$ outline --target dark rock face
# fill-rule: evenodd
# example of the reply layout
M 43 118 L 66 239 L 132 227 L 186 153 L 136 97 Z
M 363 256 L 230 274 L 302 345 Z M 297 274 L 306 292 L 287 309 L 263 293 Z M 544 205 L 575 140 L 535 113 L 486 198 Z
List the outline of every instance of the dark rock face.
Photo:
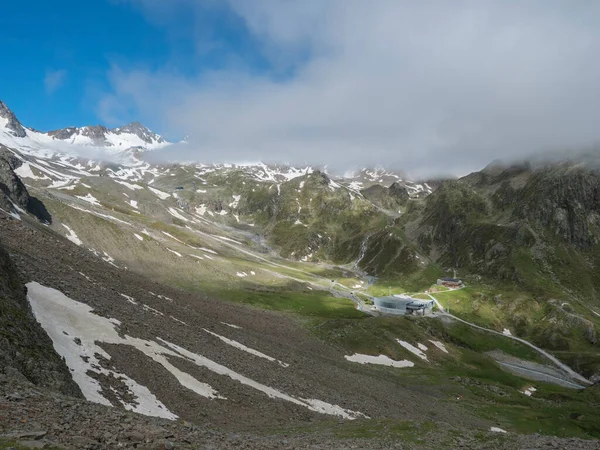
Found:
M 37 385 L 44 386 L 69 395 L 81 396 L 80 390 L 71 378 L 69 371 L 64 362 L 55 351 L 51 340 L 35 319 L 26 298 L 26 289 L 14 265 L 5 249 L 0 244 L 0 375 L 22 377 Z
M 106 135 L 109 131 L 108 128 L 101 125 L 95 126 L 88 126 L 80 128 L 72 127 L 51 131 L 46 134 L 53 137 L 56 139 L 65 140 L 70 139 L 76 135 L 79 135 L 89 137 L 95 145 L 104 146 L 108 146 L 112 145 L 106 140 Z
M 388 188 L 390 196 L 397 200 L 398 204 L 403 205 L 409 200 L 409 195 L 408 191 L 406 187 L 397 182 L 395 182 Z
M 593 294 L 600 285 L 597 269 L 600 259 L 600 173 L 597 169 L 569 163 L 540 166 L 533 168 L 526 164 L 504 167 L 495 165 L 455 181 L 447 181 L 427 199 L 424 211 L 417 219 L 420 227 L 417 238 L 420 249 L 433 259 L 447 265 L 502 279 L 526 283 L 536 276 L 573 289 L 584 289 L 588 296 Z
M 88 126 L 81 129 L 81 134 L 90 138 L 95 141 L 99 141 L 104 140 L 107 133 L 108 133 L 108 129 L 100 124 L 96 126 Z
M 27 211 L 37 217 L 41 222 L 48 223 L 52 222 L 51 216 L 41 201 L 34 197 L 30 196 L 24 184 L 14 171 L 17 168 L 21 165 L 21 161 L 5 148 L 0 148 L 0 207 L 8 212 L 13 211 L 15 205 L 19 208 Z
M 388 189 L 380 185 L 376 184 L 366 189 L 361 190 L 363 196 L 375 204 L 385 209 L 392 210 L 396 210 L 405 205 L 409 199 L 409 193 L 405 186 L 397 182 L 393 182 Z
M 23 209 L 27 209 L 29 202 L 29 194 L 25 186 L 14 171 L 10 161 L 0 157 L 0 191 L 3 195 L 0 195 L 0 206 L 7 211 L 13 211 L 13 203 Z
M 70 139 L 73 135 L 77 133 L 78 129 L 75 127 L 67 127 L 67 128 L 51 131 L 47 133 L 48 135 L 53 137 L 57 139 L 63 140 Z
M 0 145 L 0 159 L 4 159 L 10 166 L 12 170 L 16 170 L 18 168 L 22 165 L 22 161 L 17 157 L 16 158 L 15 154 L 2 145 Z
M 600 172 L 593 170 L 589 170 L 578 167 L 555 167 L 543 170 L 535 174 L 524 190 L 521 203 L 522 207 L 515 210 L 515 217 L 529 221 L 538 228 L 545 228 L 556 236 L 580 249 L 589 249 L 599 243 L 600 231 Z
M 24 137 L 27 135 L 25 130 L 13 112 L 0 100 L 0 117 L 8 120 L 7 126 L 10 133 L 16 137 Z

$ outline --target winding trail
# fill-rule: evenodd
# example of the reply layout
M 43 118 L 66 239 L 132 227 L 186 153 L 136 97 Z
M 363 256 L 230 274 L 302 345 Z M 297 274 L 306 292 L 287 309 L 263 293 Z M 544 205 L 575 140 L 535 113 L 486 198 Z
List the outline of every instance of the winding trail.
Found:
M 560 369 L 570 378 L 572 379 L 588 385 L 594 384 L 581 375 L 576 372 L 552 355 L 540 348 L 521 338 L 510 335 L 506 335 L 500 332 L 480 326 L 462 319 L 446 312 L 445 309 L 437 299 L 430 294 L 426 294 L 434 301 L 441 312 L 441 315 L 453 318 L 453 319 L 468 325 L 472 327 L 510 339 L 517 341 L 528 346 L 536 351 L 556 365 Z

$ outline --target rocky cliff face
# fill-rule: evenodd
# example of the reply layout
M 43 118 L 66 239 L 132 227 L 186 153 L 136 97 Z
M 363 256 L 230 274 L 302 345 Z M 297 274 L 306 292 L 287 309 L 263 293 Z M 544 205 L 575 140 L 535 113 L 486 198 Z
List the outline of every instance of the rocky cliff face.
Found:
M 412 236 L 417 242 L 420 250 L 438 263 L 499 279 L 528 283 L 535 279 L 576 291 L 585 290 L 585 295 L 593 295 L 600 286 L 600 281 L 596 275 L 600 257 L 600 171 L 574 164 L 553 164 L 533 168 L 524 164 L 510 167 L 492 166 L 456 181 L 447 181 L 427 199 L 423 211 L 411 218 L 418 229 Z
M 514 217 L 529 222 L 540 230 L 544 229 L 559 239 L 569 243 L 580 249 L 591 249 L 599 243 L 600 231 L 600 172 L 576 166 L 559 166 L 542 170 L 538 173 L 533 174 L 530 181 L 522 190 L 523 195 L 519 203 L 520 207 L 515 209 Z
M 364 196 L 375 204 L 385 209 L 396 211 L 407 203 L 409 199 L 409 194 L 407 188 L 396 181 L 387 188 L 378 184 L 376 184 L 366 189 L 361 190 L 361 192 Z
M 26 211 L 38 218 L 41 222 L 48 223 L 52 223 L 52 218 L 42 202 L 30 195 L 26 187 L 18 176 L 16 175 L 15 170 L 21 165 L 21 161 L 11 152 L 0 144 L 0 208 L 9 213 L 18 210 Z
M 52 342 L 36 320 L 33 315 L 26 297 L 26 289 L 9 255 L 0 244 L 0 375 L 11 378 L 24 378 L 37 385 L 51 388 L 62 393 L 75 396 L 81 396 L 80 390 L 73 381 L 65 363 L 54 350 Z
M 0 101 L 0 117 L 6 122 L 5 126 L 10 134 L 16 137 L 26 137 L 26 131 L 18 120 L 15 115 L 6 105 L 6 104 Z
M 13 170 L 20 166 L 20 161 L 6 149 L 0 148 L 0 207 L 6 211 L 12 211 L 15 205 L 24 210 L 27 208 L 30 199 L 29 194 L 25 186 Z

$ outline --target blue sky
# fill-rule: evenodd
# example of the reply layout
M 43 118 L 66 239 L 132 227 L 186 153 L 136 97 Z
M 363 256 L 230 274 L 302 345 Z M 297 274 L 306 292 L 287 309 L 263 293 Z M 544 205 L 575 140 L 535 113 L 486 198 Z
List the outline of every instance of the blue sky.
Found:
M 190 2 L 180 1 L 167 2 L 172 6 L 165 10 L 149 10 L 133 1 L 115 0 L 82 1 L 78 0 L 22 0 L 18 2 L 3 2 L 0 41 L 2 49 L 2 69 L 0 73 L 0 97 L 17 115 L 24 124 L 44 131 L 73 125 L 80 126 L 107 122 L 98 109 L 98 101 L 111 90 L 110 73 L 115 66 L 123 70 L 143 69 L 150 70 L 166 67 L 183 77 L 196 76 L 206 69 L 214 70 L 224 65 L 231 54 L 241 55 L 246 64 L 260 71 L 266 61 L 252 44 L 241 20 L 217 3 L 209 3 L 200 10 Z M 119 125 L 116 120 L 127 122 L 141 119 L 139 109 L 126 107 L 106 125 Z M 161 129 L 160 118 L 143 114 L 151 127 Z

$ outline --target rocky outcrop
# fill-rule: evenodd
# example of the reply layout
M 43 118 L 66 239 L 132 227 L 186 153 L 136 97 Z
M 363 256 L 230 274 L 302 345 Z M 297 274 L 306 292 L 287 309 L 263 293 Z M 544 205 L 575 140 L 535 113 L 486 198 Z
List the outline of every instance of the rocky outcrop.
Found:
M 112 145 L 106 141 L 106 135 L 109 131 L 108 128 L 101 125 L 95 126 L 88 126 L 80 128 L 72 127 L 51 131 L 46 134 L 56 139 L 64 140 L 69 139 L 76 135 L 86 136 L 91 139 L 94 144 L 101 146 Z
M 14 172 L 17 163 L 14 157 L 10 157 L 9 152 L 4 149 L 0 156 L 0 207 L 6 211 L 12 211 L 15 205 L 24 210 L 28 207 L 30 196 L 25 186 L 20 179 Z
M 393 182 L 389 188 L 376 184 L 366 189 L 361 190 L 361 194 L 366 198 L 375 204 L 385 209 L 396 211 L 407 203 L 410 197 L 408 191 L 405 186 L 397 182 Z
M 9 133 L 16 137 L 23 137 L 27 136 L 26 131 L 14 114 L 7 106 L 7 105 L 0 100 L 0 118 L 5 119 L 6 123 L 6 128 Z
M 74 127 L 67 127 L 67 128 L 56 130 L 51 131 L 47 133 L 50 136 L 57 139 L 64 140 L 71 138 L 78 130 L 78 128 Z
M 0 146 L 0 208 L 7 212 L 14 212 L 15 209 L 29 212 L 39 220 L 44 223 L 52 223 L 52 217 L 41 201 L 30 195 L 26 187 L 14 171 L 23 163 L 11 152 L 4 147 Z
M 9 255 L 0 244 L 0 375 L 9 378 L 24 378 L 37 385 L 51 388 L 62 393 L 77 396 L 81 396 L 79 389 L 72 379 L 65 363 L 55 351 L 51 340 L 41 327 L 34 317 L 26 297 L 26 289 L 20 276 Z
M 546 230 L 551 234 L 581 249 L 589 249 L 599 243 L 600 235 L 600 172 L 576 166 L 554 166 L 542 170 L 535 174 L 522 191 L 521 207 L 515 210 L 514 217 L 526 220 L 536 228 Z
M 408 191 L 406 187 L 397 182 L 393 182 L 388 189 L 390 197 L 395 199 L 399 205 L 404 205 L 409 199 L 409 195 Z

